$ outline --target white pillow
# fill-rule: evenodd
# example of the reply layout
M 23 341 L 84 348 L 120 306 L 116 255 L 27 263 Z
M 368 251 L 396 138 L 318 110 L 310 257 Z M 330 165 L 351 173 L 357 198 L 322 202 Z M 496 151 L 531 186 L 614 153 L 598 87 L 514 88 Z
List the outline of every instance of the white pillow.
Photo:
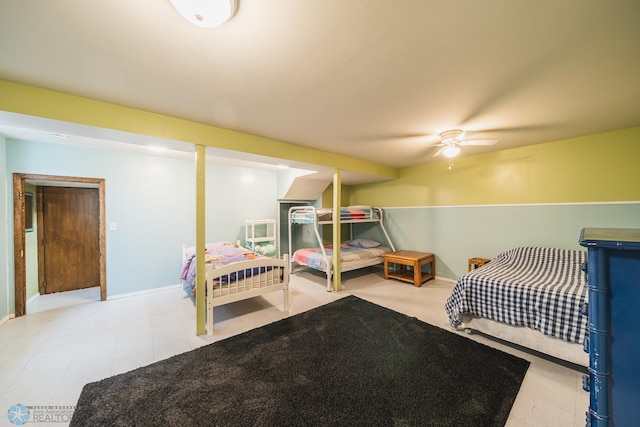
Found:
M 357 239 L 346 242 L 348 245 L 353 246 L 365 248 L 372 248 L 377 247 L 381 245 L 379 242 L 373 240 L 365 239 Z

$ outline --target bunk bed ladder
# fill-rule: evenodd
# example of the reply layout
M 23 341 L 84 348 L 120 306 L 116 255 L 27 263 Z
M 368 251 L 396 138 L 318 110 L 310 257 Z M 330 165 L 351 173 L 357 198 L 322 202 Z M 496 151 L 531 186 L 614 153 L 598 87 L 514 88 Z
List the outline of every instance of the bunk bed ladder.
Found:
M 381 228 L 387 240 L 392 251 L 395 252 L 396 250 L 394 245 L 384 225 L 383 217 L 383 213 L 381 209 L 377 208 L 376 208 L 379 212 L 379 216 L 380 220 L 379 220 Z

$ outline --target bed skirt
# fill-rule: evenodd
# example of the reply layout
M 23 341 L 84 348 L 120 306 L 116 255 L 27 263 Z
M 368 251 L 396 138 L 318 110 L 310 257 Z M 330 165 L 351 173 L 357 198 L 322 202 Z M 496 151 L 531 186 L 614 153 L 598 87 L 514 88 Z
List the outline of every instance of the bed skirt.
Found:
M 545 335 L 540 332 L 530 328 L 522 326 L 513 326 L 503 323 L 483 318 L 462 315 L 463 322 L 458 329 L 468 329 L 477 331 L 508 342 L 537 351 L 556 358 L 562 360 L 585 367 L 589 366 L 589 357 L 588 353 L 584 352 L 582 345 L 568 342 L 551 336 Z

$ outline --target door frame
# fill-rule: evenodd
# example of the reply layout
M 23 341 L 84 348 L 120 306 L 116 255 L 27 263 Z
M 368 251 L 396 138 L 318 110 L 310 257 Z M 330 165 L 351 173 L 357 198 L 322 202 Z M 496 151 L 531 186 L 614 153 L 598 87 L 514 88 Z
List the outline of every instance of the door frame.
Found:
M 14 273 L 15 303 L 15 317 L 26 315 L 26 271 L 25 248 L 25 236 L 24 232 L 25 224 L 24 186 L 26 181 L 32 181 L 37 185 L 99 188 L 99 232 L 100 298 L 103 302 L 107 299 L 106 276 L 106 233 L 105 186 L 105 180 L 101 178 L 89 178 L 33 174 L 13 173 L 14 231 Z

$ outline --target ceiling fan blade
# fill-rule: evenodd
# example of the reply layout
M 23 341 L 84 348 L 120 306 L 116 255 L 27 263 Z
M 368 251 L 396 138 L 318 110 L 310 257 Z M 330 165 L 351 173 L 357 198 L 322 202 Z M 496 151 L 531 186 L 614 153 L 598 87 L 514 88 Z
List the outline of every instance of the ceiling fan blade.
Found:
M 446 147 L 446 145 L 443 144 L 441 145 L 444 145 L 444 146 L 437 151 L 433 156 L 433 157 L 437 157 L 438 155 L 442 153 L 442 152 Z
M 470 146 L 474 145 L 479 146 L 487 146 L 494 145 L 499 141 L 495 140 L 465 140 L 460 142 L 460 145 L 465 145 Z
M 467 140 L 467 138 L 473 137 L 477 132 L 478 131 L 472 130 L 464 130 L 459 139 L 462 141 Z

